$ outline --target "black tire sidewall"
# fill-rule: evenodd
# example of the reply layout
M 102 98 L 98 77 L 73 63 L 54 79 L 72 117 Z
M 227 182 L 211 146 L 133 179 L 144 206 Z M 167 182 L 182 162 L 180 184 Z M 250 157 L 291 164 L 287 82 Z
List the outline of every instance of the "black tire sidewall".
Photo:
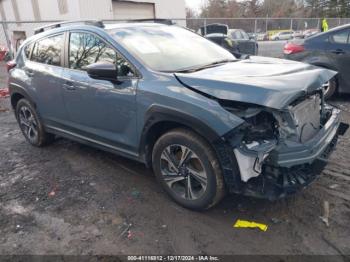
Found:
M 42 124 L 33 106 L 29 101 L 25 99 L 22 99 L 17 103 L 15 113 L 16 111 L 16 118 L 19 125 L 22 133 L 25 138 L 31 145 L 36 146 L 38 147 L 43 145 L 45 142 L 45 132 Z M 37 123 L 38 127 L 38 138 L 36 142 L 34 143 L 28 139 L 21 126 L 20 125 L 19 116 L 19 112 L 21 108 L 21 107 L 25 106 L 30 109 L 31 112 Z
M 154 148 L 152 160 L 153 168 L 155 174 L 158 181 L 162 186 L 169 196 L 173 199 L 179 204 L 187 208 L 195 210 L 203 210 L 209 208 L 214 201 L 215 197 L 217 193 L 217 183 L 216 176 L 214 168 L 212 164 L 213 160 L 211 156 L 205 152 L 209 150 L 207 146 L 196 139 L 192 140 L 186 133 L 178 132 L 171 132 L 161 137 L 157 142 Z M 162 174 L 160 168 L 161 155 L 164 149 L 170 145 L 183 145 L 187 147 L 193 151 L 199 158 L 206 172 L 207 176 L 207 187 L 205 192 L 199 199 L 193 200 L 187 200 L 179 196 L 174 192 L 170 189 L 163 179 Z
M 335 77 L 331 79 L 330 78 L 329 83 L 328 91 L 325 95 L 325 99 L 330 99 L 335 93 L 337 89 L 337 80 Z

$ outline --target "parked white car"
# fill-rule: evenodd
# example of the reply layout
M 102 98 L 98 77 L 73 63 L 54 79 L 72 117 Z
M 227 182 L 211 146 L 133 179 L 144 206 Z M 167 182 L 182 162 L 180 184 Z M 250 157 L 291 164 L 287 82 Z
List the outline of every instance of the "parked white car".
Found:
M 306 38 L 307 38 L 317 34 L 321 32 L 320 31 L 319 29 L 311 29 L 304 31 L 303 35 L 305 39 Z
M 271 40 L 275 41 L 280 40 L 288 40 L 293 39 L 294 31 L 283 31 L 285 32 L 280 32 L 276 34 L 272 35 Z
M 293 35 L 293 38 L 296 39 L 296 38 L 300 39 L 304 38 L 303 31 L 295 31 Z

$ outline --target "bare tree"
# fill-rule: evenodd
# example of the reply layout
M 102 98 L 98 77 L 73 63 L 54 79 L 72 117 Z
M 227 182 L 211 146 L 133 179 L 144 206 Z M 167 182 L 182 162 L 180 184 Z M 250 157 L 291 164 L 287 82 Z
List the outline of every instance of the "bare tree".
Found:
M 229 18 L 240 17 L 309 17 L 350 17 L 350 0 L 243 0 L 239 1 L 235 0 L 208 0 L 207 5 L 203 7 L 200 13 L 200 17 L 225 17 Z
M 186 10 L 186 18 L 193 18 L 197 17 L 197 16 L 196 12 L 192 9 L 187 7 Z
M 245 0 L 240 3 L 242 16 L 251 17 L 257 17 L 261 15 L 261 1 L 257 0 Z

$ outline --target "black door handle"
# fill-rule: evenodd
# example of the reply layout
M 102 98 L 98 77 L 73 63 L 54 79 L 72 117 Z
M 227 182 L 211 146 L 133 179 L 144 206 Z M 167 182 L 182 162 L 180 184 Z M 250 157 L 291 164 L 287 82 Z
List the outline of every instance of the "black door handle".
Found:
M 335 54 L 344 54 L 345 52 L 345 51 L 341 49 L 338 49 L 330 51 Z

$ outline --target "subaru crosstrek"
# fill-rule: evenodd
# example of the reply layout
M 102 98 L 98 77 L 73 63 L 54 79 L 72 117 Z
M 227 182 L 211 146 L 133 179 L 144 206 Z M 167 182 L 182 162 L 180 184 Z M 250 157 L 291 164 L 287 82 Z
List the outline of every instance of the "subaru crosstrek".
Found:
M 89 24 L 61 24 L 40 30 L 23 44 L 14 60 L 8 64 L 10 74 L 9 83 L 12 104 L 17 120 L 25 138 L 30 144 L 40 147 L 52 142 L 56 135 L 74 140 L 139 161 L 152 168 L 161 185 L 173 200 L 185 207 L 199 210 L 211 207 L 220 201 L 226 192 L 270 199 L 276 199 L 292 194 L 309 184 L 321 171 L 340 133 L 344 133 L 348 127 L 340 122 L 340 111 L 324 103 L 322 85 L 335 76 L 336 72 L 298 62 L 253 56 L 239 59 L 221 47 L 190 31 L 175 25 L 167 25 L 159 23 L 137 23 L 133 22 L 105 26 L 101 23 Z

